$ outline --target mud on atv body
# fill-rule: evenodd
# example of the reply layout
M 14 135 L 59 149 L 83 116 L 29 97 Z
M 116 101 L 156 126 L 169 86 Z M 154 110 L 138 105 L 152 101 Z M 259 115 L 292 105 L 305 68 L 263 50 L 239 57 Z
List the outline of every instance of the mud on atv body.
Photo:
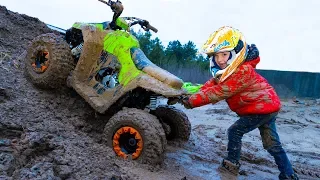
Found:
M 126 159 L 131 158 L 146 163 L 158 164 L 162 161 L 167 139 L 187 141 L 190 135 L 191 126 L 187 117 L 183 112 L 170 107 L 157 106 L 157 97 L 163 97 L 167 98 L 180 96 L 186 93 L 182 88 L 183 81 L 172 74 L 160 68 L 151 62 L 139 48 L 139 44 L 136 38 L 126 31 L 116 30 L 107 30 L 91 24 L 71 28 L 64 37 L 53 34 L 44 34 L 34 39 L 28 49 L 26 59 L 26 72 L 33 84 L 43 88 L 58 88 L 66 84 L 68 77 L 68 84 L 99 113 L 113 115 L 106 124 L 103 136 L 106 144 L 113 148 L 116 155 Z M 73 50 L 81 44 L 80 54 L 77 58 Z M 167 116 L 168 111 L 171 116 Z

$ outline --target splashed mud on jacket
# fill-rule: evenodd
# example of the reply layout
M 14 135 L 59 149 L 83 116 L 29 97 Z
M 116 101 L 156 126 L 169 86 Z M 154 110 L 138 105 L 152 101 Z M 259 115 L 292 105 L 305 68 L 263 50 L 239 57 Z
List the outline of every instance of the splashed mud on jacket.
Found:
M 260 57 L 247 61 L 240 66 L 238 68 L 230 77 L 223 82 L 219 83 L 215 82 L 213 78 L 206 82 L 200 90 L 199 92 L 191 96 L 189 99 L 190 104 L 194 107 L 197 107 L 211 103 L 216 103 L 219 101 L 226 99 L 227 102 L 231 110 L 235 112 L 239 115 L 262 114 L 268 114 L 279 111 L 281 107 L 280 100 L 273 87 L 268 83 L 266 79 L 256 72 L 255 69 L 256 65 L 260 62 Z

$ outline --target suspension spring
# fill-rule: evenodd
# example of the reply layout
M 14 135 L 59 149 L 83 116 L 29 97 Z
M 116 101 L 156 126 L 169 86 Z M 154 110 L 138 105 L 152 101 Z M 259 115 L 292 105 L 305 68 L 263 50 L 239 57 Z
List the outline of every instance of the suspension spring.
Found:
M 157 96 L 150 96 L 150 105 L 149 106 L 150 110 L 155 110 L 157 106 Z
M 81 52 L 83 47 L 83 43 L 80 44 L 71 50 L 72 54 L 75 56 L 79 55 Z

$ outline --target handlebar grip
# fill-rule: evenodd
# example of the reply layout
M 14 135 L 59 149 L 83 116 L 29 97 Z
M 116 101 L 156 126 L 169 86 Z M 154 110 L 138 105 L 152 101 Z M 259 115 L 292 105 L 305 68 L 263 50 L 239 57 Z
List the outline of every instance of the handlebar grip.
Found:
M 106 3 L 104 0 L 97 0 L 105 4 L 109 5 L 107 1 Z
M 116 2 L 112 4 L 111 3 L 111 8 L 113 12 L 118 13 L 120 17 L 121 12 L 122 13 L 124 8 L 121 2 L 119 1 Z
M 150 29 L 156 33 L 159 31 L 154 27 L 149 24 L 146 26 L 149 30 Z

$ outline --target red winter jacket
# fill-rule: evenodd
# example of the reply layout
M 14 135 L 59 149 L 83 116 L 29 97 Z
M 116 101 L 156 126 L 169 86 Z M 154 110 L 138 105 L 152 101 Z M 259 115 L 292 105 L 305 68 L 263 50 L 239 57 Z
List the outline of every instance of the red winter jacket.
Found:
M 200 91 L 193 95 L 189 98 L 189 102 L 192 107 L 197 107 L 211 103 L 216 103 L 221 100 L 226 99 L 230 109 L 240 115 L 268 114 L 276 112 L 280 110 L 281 106 L 280 100 L 274 89 L 267 81 L 267 80 L 257 73 L 254 68 L 260 61 L 259 57 L 255 59 L 244 63 L 231 75 L 223 82 L 217 83 L 212 79 L 206 82 L 200 90 Z

